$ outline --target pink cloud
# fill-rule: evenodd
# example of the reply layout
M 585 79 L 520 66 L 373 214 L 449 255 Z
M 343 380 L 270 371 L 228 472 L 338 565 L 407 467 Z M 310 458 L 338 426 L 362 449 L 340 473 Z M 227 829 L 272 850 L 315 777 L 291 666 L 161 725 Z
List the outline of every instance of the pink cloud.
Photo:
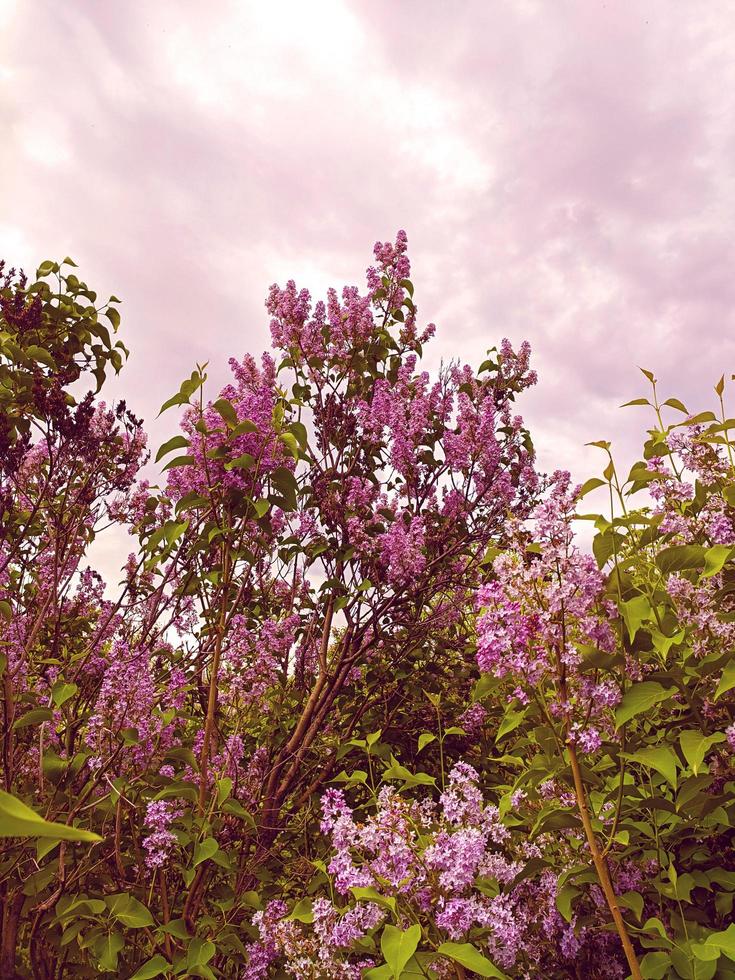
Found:
M 724 1 L 672 8 L 665 2 L 466 3 L 461 8 L 435 0 L 292 3 L 221 3 L 215 13 L 193 2 L 34 4 L 0 0 L 0 96 L 5 106 L 0 152 L 4 205 L 0 223 L 0 252 L 29 266 L 48 256 L 74 255 L 90 283 L 124 297 L 124 336 L 134 352 L 119 389 L 147 420 L 196 360 L 208 360 L 217 381 L 226 375 L 226 358 L 268 343 L 263 299 L 270 282 L 293 277 L 317 291 L 330 283 L 361 280 L 373 241 L 407 228 L 422 313 L 440 326 L 431 361 L 443 356 L 476 360 L 504 335 L 533 342 L 541 382 L 524 406 L 547 467 L 570 462 L 581 477 L 598 461 L 583 442 L 612 435 L 630 456 L 644 418 L 615 408 L 642 388 L 636 364 L 656 368 L 669 392 L 697 404 L 720 374 L 733 368 L 734 67 L 735 13 Z M 173 420 L 152 423 L 154 442 L 162 440 Z

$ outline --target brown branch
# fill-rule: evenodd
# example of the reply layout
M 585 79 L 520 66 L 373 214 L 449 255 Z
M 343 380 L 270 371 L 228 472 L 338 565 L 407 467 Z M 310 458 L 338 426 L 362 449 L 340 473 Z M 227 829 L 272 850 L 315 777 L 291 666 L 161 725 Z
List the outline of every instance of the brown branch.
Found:
M 597 875 L 621 942 L 631 973 L 632 980 L 641 980 L 640 966 L 618 903 L 609 872 L 606 859 L 601 852 L 592 826 L 586 793 L 574 745 L 569 741 L 567 746 L 572 772 L 577 803 L 588 844 Z

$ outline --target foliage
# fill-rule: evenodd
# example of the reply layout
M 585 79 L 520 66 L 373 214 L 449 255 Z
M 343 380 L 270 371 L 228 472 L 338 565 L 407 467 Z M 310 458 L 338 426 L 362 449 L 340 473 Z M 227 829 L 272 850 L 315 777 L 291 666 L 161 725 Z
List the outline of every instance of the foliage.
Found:
M 268 293 L 273 354 L 231 362 L 233 381 L 207 401 L 205 366 L 199 366 L 161 409 L 182 409 L 181 428 L 160 448 L 161 486 L 140 478 L 147 456 L 143 427 L 124 404 L 109 407 L 83 385 L 121 367 L 124 349 L 100 323 L 120 319 L 65 267 L 45 262 L 34 285 L 9 273 L 0 284 L 0 629 L 2 793 L 0 811 L 1 976 L 386 977 L 735 977 L 734 718 L 735 459 L 719 383 L 719 413 L 691 414 L 675 399 L 645 398 L 655 417 L 640 460 L 623 481 L 604 442 L 605 472 L 577 489 L 563 470 L 541 479 L 514 398 L 535 381 L 527 346 L 493 348 L 479 370 L 445 364 L 433 380 L 418 364 L 434 326 L 418 330 L 404 234 L 377 246 L 364 295 L 351 286 L 315 304 L 291 282 Z M 136 543 L 116 593 L 83 564 L 90 541 L 113 523 L 128 528 Z M 595 524 L 592 555 L 577 548 L 572 529 L 579 517 Z M 608 514 L 579 515 L 580 503 L 592 490 L 607 494 Z

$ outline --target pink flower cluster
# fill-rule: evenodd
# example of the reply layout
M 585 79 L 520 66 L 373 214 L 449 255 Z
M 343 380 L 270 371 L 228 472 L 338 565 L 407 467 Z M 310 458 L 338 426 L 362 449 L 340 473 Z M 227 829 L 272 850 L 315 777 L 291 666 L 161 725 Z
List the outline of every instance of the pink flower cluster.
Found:
M 279 433 L 274 426 L 273 413 L 279 395 L 275 364 L 271 356 L 264 353 L 260 369 L 249 354 L 240 362 L 233 358 L 229 362 L 236 382 L 223 387 L 219 397 L 231 405 L 235 414 L 234 428 L 240 425 L 246 430 L 233 436 L 222 414 L 210 402 L 202 411 L 193 404 L 186 409 L 181 426 L 190 443 L 186 452 L 194 461 L 190 464 L 175 467 L 168 471 L 167 490 L 172 499 L 177 500 L 192 492 L 208 497 L 212 491 L 232 489 L 242 491 L 253 497 L 259 497 L 267 475 L 279 467 L 294 469 L 293 455 L 278 437 Z
M 516 527 L 515 546 L 496 557 L 493 566 L 494 578 L 478 590 L 477 661 L 481 670 L 509 680 L 513 687 L 512 695 L 527 704 L 531 687 L 539 693 L 550 688 L 550 711 L 568 722 L 568 734 L 584 752 L 593 752 L 600 746 L 601 738 L 598 726 L 610 730 L 611 712 L 620 699 L 620 691 L 609 681 L 599 683 L 580 670 L 581 663 L 580 646 L 588 646 L 610 653 L 615 647 L 615 635 L 610 623 L 615 610 L 604 599 L 604 579 L 592 557 L 582 554 L 573 543 L 572 521 L 577 491 L 570 486 L 569 473 L 557 472 L 552 478 L 551 495 L 533 511 L 537 550 L 527 555 L 521 529 Z M 574 718 L 586 718 L 583 728 Z
M 438 808 L 428 799 L 418 804 L 386 786 L 379 792 L 375 814 L 358 824 L 341 791 L 329 789 L 323 798 L 322 830 L 330 834 L 335 853 L 329 865 L 337 892 L 346 896 L 352 887 L 378 887 L 382 893 L 402 898 L 434 922 L 450 939 L 461 939 L 475 925 L 488 929 L 493 947 L 502 947 L 501 962 L 514 963 L 519 947 L 518 935 L 509 931 L 511 918 L 498 914 L 507 897 L 490 898 L 473 888 L 477 879 L 484 876 L 508 883 L 522 868 L 508 861 L 500 850 L 510 836 L 500 820 L 497 807 L 484 805 L 475 769 L 460 761 L 450 772 L 446 790 L 441 794 Z
M 286 904 L 277 900 L 269 902 L 265 910 L 256 913 L 252 922 L 259 930 L 259 940 L 248 945 L 248 962 L 240 980 L 262 980 L 271 975 L 271 966 L 280 958 L 289 975 L 300 980 L 360 980 L 364 971 L 375 964 L 371 958 L 349 956 L 353 946 L 383 921 L 385 914 L 375 903 L 367 903 L 340 911 L 324 898 L 313 901 L 311 930 L 288 916 Z
M 168 863 L 171 851 L 177 843 L 176 835 L 170 830 L 170 825 L 183 812 L 171 801 L 162 800 L 148 802 L 146 809 L 145 824 L 153 832 L 143 840 L 143 846 L 146 852 L 146 865 L 152 871 L 162 868 Z
M 649 492 L 655 503 L 654 514 L 663 518 L 659 526 L 663 532 L 671 535 L 673 541 L 685 543 L 702 539 L 710 544 L 735 544 L 735 525 L 732 509 L 718 489 L 726 484 L 729 478 L 729 465 L 720 446 L 707 439 L 703 425 L 689 423 L 679 430 L 668 433 L 666 443 L 671 453 L 669 466 L 660 455 L 648 459 L 647 467 L 656 477 L 649 483 Z M 695 501 L 695 486 L 693 480 L 706 492 Z
M 142 765 L 146 765 L 176 743 L 177 722 L 165 718 L 166 709 L 178 710 L 182 707 L 186 682 L 185 674 L 177 667 L 170 672 L 166 687 L 163 691 L 155 681 L 151 652 L 145 647 L 138 649 L 119 639 L 113 642 L 93 713 L 88 722 L 85 738 L 87 744 L 94 754 L 88 762 L 94 768 L 101 766 L 108 755 L 115 755 L 117 772 L 133 772 Z M 131 738 L 120 746 L 120 739 L 128 729 Z
M 422 579 L 446 550 L 459 527 L 480 545 L 488 540 L 509 509 L 522 508 L 537 486 L 532 453 L 520 417 L 512 412 L 514 394 L 535 383 L 535 374 L 529 368 L 530 347 L 524 343 L 516 354 L 506 339 L 486 375 L 477 376 L 469 367 L 451 364 L 433 382 L 426 371 L 418 371 L 418 355 L 433 329 L 417 334 L 405 232 L 399 232 L 395 242 L 375 244 L 376 265 L 368 270 L 368 293 L 361 297 L 353 286 L 344 289 L 340 300 L 332 289 L 325 303 L 317 303 L 312 314 L 310 294 L 290 282 L 283 289 L 273 285 L 268 298 L 273 346 L 283 353 L 298 382 L 295 391 L 308 391 L 316 454 L 305 482 L 311 491 L 308 509 L 300 511 L 293 525 L 306 529 L 310 537 L 341 535 L 360 559 L 362 578 L 397 590 Z M 365 364 L 376 364 L 375 376 L 366 380 Z M 398 337 L 389 332 L 397 319 L 402 326 Z
M 257 624 L 249 621 L 245 616 L 238 614 L 233 617 L 223 658 L 224 663 L 223 678 L 227 686 L 223 693 L 224 700 L 244 708 L 257 704 L 262 711 L 265 706 L 265 694 L 276 681 L 279 673 L 285 674 L 288 666 L 289 653 L 294 643 L 301 618 L 296 614 L 286 615 L 283 619 L 269 618 Z
M 508 853 L 512 841 L 496 807 L 484 803 L 475 769 L 461 761 L 454 766 L 437 804 L 428 798 L 418 803 L 386 785 L 379 793 L 374 813 L 359 822 L 341 790 L 329 789 L 322 798 L 322 830 L 329 835 L 334 852 L 328 866 L 337 893 L 349 903 L 341 908 L 321 898 L 314 902 L 312 927 L 291 918 L 284 903 L 272 902 L 253 919 L 261 934 L 258 942 L 250 945 L 246 980 L 258 980 L 279 962 L 295 977 L 354 977 L 359 964 L 348 955 L 335 961 L 335 952 L 357 956 L 363 939 L 384 922 L 386 911 L 373 902 L 349 902 L 353 889 L 369 887 L 396 904 L 397 922 L 404 927 L 415 921 L 422 923 L 438 946 L 442 941 L 467 942 L 471 934 L 473 944 L 503 969 L 537 970 L 552 963 L 562 969 L 575 962 L 583 946 L 587 962 L 606 958 L 609 976 L 622 976 L 608 938 L 564 920 L 556 907 L 557 877 L 547 870 L 533 880 L 523 873 L 527 861 L 541 856 L 538 846 L 529 844 L 514 856 Z M 445 964 L 438 957 L 431 966 L 443 977 Z M 631 887 L 622 878 L 620 888 Z

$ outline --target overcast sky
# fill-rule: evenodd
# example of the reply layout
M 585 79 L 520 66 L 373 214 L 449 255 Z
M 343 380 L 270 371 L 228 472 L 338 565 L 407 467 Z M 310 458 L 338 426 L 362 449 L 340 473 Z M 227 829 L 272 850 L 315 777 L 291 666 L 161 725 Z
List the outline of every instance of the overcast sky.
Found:
M 656 370 L 665 390 L 696 408 L 709 406 L 712 382 L 734 370 L 735 6 L 729 2 L 466 0 L 294 0 L 191 2 L 160 0 L 0 0 L 0 256 L 33 270 L 43 259 L 73 256 L 90 286 L 123 298 L 121 335 L 133 354 L 116 389 L 148 422 L 196 361 L 209 360 L 215 382 L 225 381 L 227 356 L 260 351 L 269 340 L 263 300 L 270 282 L 294 278 L 317 296 L 329 285 L 363 282 L 373 243 L 406 228 L 420 317 L 439 326 L 428 363 L 455 356 L 476 363 L 502 336 L 531 342 L 541 382 L 519 405 L 531 425 L 543 467 L 569 466 L 581 480 L 597 468 L 597 454 L 582 445 L 591 439 L 610 438 L 629 456 L 647 419 L 640 410 L 616 407 L 644 390 L 636 364 Z M 170 433 L 170 415 L 151 426 L 155 446 Z

